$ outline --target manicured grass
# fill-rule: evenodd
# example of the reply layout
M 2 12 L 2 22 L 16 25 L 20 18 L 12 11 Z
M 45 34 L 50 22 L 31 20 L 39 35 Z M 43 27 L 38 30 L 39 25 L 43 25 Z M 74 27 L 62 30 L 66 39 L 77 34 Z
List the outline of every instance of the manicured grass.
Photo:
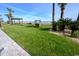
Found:
M 12 25 L 6 25 L 8 24 L 2 26 L 4 27 L 3 31 L 5 31 L 11 38 L 15 39 L 13 40 L 15 41 L 29 53 L 29 54 L 35 56 L 33 55 L 37 56 L 35 55 L 41 56 L 39 55 L 44 56 L 42 55 L 46 56 L 44 55 L 48 56 L 53 55 L 61 55 L 59 56 L 64 55 L 66 55 L 64 56 L 69 55 L 79 55 L 79 45 L 71 41 L 69 38 L 65 37 L 61 36 L 63 37 L 55 35 L 48 32 L 49 29 L 47 27 L 47 29 L 43 27 L 41 28 L 28 27 L 24 26 Z

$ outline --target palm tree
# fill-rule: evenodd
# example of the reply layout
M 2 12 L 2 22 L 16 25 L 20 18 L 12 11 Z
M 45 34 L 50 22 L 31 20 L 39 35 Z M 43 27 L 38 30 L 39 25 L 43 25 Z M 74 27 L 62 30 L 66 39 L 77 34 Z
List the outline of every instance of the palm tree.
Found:
M 60 5 L 61 11 L 61 17 L 59 18 L 63 19 L 64 12 L 65 6 L 68 4 L 66 3 L 58 3 L 59 7 Z
M 61 9 L 61 13 L 60 20 L 62 21 L 64 20 L 63 15 L 64 17 L 64 13 L 65 7 L 67 3 L 58 3 L 58 5 L 59 5 Z M 61 25 L 63 36 L 64 34 L 65 25 L 64 22 L 62 22 L 62 26 Z
M 77 25 L 79 29 L 79 13 L 77 19 Z
M 54 22 L 55 10 L 55 3 L 53 3 L 52 14 L 52 30 L 56 31 L 54 30 L 56 30 L 54 24 L 55 26 Z
M 12 24 L 13 24 L 12 18 L 13 18 L 12 12 L 13 13 L 14 12 L 11 8 L 7 8 L 8 12 L 9 13 L 5 16 L 8 16 L 9 20 L 9 23 Z
M 79 15 L 78 13 L 77 21 L 79 21 Z

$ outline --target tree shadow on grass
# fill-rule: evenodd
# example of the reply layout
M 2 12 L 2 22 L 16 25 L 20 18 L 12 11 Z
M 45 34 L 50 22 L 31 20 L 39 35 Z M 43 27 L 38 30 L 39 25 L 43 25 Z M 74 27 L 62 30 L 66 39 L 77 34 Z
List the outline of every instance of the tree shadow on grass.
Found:
M 39 28 L 39 30 L 45 31 L 49 31 L 51 29 L 49 28 Z

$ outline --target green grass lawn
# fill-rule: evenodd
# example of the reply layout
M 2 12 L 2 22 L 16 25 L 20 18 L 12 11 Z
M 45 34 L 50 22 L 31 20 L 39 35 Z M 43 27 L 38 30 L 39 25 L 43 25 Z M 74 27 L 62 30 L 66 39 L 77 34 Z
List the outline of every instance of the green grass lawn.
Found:
M 6 25 L 8 24 L 2 26 L 4 27 L 3 31 L 4 31 L 15 41 L 23 48 L 31 55 L 36 56 L 43 56 L 44 55 L 45 56 L 58 55 L 60 56 L 63 55 L 61 56 L 66 55 L 64 56 L 69 55 L 69 56 L 72 55 L 79 55 L 79 45 L 71 41 L 69 38 L 65 37 L 61 36 L 63 37 L 59 36 L 49 33 L 48 29 L 50 28 L 46 27 L 48 28 L 45 27 L 44 29 L 44 26 L 41 28 L 28 27 L 19 25 Z

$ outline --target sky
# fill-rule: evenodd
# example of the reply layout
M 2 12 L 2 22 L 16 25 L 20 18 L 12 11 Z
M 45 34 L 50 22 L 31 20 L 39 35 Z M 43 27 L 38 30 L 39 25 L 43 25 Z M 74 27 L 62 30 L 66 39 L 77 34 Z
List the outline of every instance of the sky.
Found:
M 7 21 L 9 19 L 4 15 L 8 13 L 7 8 L 6 10 L 7 7 L 12 9 L 14 11 L 13 16 L 16 18 L 23 18 L 24 21 L 32 21 L 36 20 L 47 21 L 52 21 L 52 3 L 0 3 L 0 14 L 1 14 L 4 21 Z M 71 18 L 72 20 L 76 20 L 78 16 L 79 10 L 79 4 L 77 3 L 68 3 L 65 7 L 64 14 L 64 18 Z M 55 20 L 57 21 L 60 17 L 60 11 L 61 13 L 60 8 L 56 2 L 55 7 Z

